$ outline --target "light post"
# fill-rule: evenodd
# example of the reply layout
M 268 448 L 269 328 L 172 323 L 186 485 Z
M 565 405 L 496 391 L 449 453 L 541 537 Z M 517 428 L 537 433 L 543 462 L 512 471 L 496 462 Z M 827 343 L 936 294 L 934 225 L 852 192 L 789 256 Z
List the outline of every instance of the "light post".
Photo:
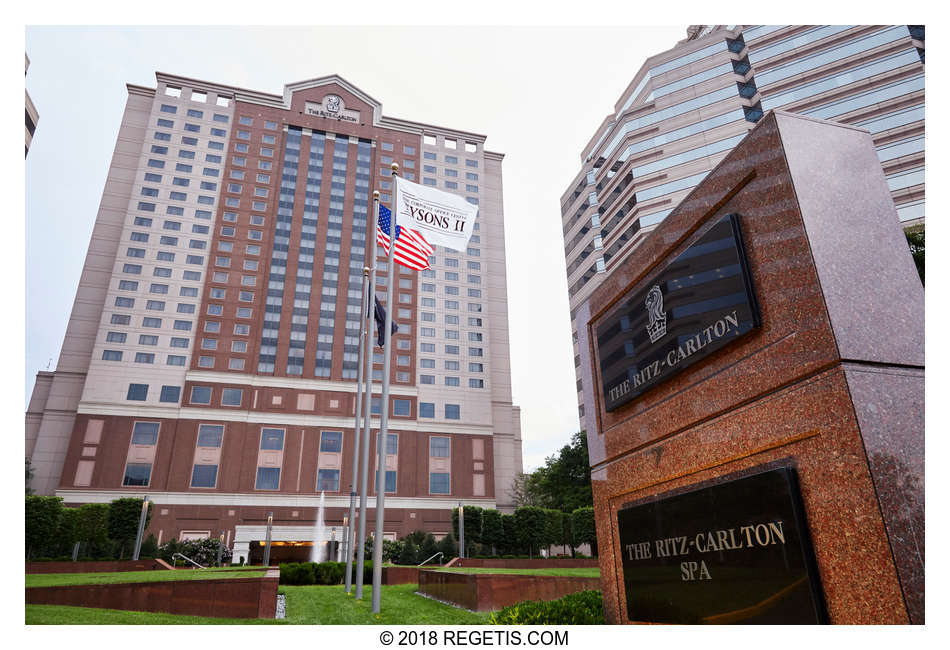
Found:
M 143 500 L 142 508 L 141 512 L 132 560 L 135 561 L 139 560 L 139 557 L 145 525 L 149 505 L 148 496 L 146 495 Z
M 219 543 L 217 551 L 217 560 L 216 564 L 219 568 L 221 565 L 223 548 L 225 537 L 223 530 L 219 537 Z
M 464 550 L 464 509 L 461 501 L 460 500 L 458 507 L 459 535 L 459 558 L 462 559 L 465 557 Z
M 267 518 L 267 523 L 265 545 L 265 553 L 263 563 L 264 567 L 269 566 L 271 543 L 271 535 L 273 519 L 273 513 L 269 511 Z

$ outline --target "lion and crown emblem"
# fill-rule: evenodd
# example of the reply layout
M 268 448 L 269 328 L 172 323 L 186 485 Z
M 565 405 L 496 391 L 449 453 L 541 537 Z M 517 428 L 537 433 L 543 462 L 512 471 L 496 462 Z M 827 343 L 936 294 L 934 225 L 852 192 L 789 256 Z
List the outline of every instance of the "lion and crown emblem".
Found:
M 666 334 L 666 314 L 663 308 L 663 296 L 661 290 L 658 285 L 653 285 L 649 291 L 645 300 L 645 304 L 648 316 L 648 320 L 647 331 L 652 344 L 654 343 Z

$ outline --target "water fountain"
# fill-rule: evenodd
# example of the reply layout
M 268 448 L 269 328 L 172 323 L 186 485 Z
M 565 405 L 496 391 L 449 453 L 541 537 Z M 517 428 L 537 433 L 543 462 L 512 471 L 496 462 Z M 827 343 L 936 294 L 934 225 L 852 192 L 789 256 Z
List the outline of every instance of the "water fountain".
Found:
M 328 545 L 327 541 L 326 528 L 324 524 L 324 509 L 325 497 L 324 492 L 321 492 L 314 532 L 314 538 L 311 556 L 311 562 L 320 562 L 328 560 Z

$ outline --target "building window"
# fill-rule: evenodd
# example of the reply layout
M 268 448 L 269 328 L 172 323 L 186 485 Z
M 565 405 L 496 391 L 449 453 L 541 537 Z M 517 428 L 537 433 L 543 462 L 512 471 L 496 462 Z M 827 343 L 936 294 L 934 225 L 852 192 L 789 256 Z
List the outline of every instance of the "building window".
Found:
M 216 485 L 216 478 L 218 465 L 204 464 L 194 464 L 190 488 L 214 488 Z
M 450 475 L 447 473 L 440 473 L 432 472 L 430 475 L 430 483 L 429 492 L 433 494 L 450 494 Z
M 221 404 L 224 406 L 240 406 L 242 401 L 243 389 L 229 388 L 224 388 L 222 391 Z
M 460 405 L 454 404 L 445 404 L 445 419 L 449 419 L 460 420 Z
M 447 458 L 450 456 L 450 438 L 444 437 L 433 436 L 429 438 L 430 448 L 430 457 Z
M 149 486 L 151 467 L 151 463 L 127 463 L 122 486 Z
M 161 389 L 160 402 L 168 402 L 175 403 L 179 402 L 181 387 L 176 386 L 163 385 Z
M 278 451 L 283 449 L 284 433 L 284 429 L 268 428 L 262 428 L 260 448 L 262 450 L 274 450 Z
M 399 399 L 394 398 L 393 403 L 393 414 L 399 416 L 411 416 L 411 400 Z
M 317 479 L 317 491 L 332 491 L 334 492 L 339 490 L 340 473 L 340 469 L 319 469 Z
M 142 448 L 152 447 L 151 454 L 154 455 L 154 448 L 157 444 L 160 422 L 135 422 L 130 445 L 134 447 Z M 123 480 L 123 486 L 148 486 L 149 482 L 152 463 L 148 462 L 127 463 Z M 148 455 L 147 450 L 144 455 Z
M 190 401 L 193 404 L 211 404 L 211 386 L 192 386 Z
M 338 431 L 323 431 L 321 435 L 320 452 L 339 453 L 342 451 L 342 432 Z
M 130 383 L 128 389 L 127 396 L 127 400 L 138 401 L 146 401 L 148 390 L 148 385 L 144 384 Z
M 280 467 L 258 467 L 256 480 L 255 489 L 260 490 L 275 490 L 279 489 Z

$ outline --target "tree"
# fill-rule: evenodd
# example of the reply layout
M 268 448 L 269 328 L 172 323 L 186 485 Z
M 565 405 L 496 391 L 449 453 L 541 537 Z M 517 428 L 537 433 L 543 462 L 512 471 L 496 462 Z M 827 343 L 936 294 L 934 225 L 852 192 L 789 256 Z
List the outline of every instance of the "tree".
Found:
M 406 538 L 404 543 L 403 543 L 401 552 L 399 555 L 397 563 L 401 565 L 415 565 L 418 563 L 417 556 L 417 547 L 410 538 Z
M 60 513 L 54 540 L 54 545 L 56 550 L 55 555 L 66 555 L 71 554 L 75 543 L 78 539 L 79 508 L 63 508 Z
M 29 458 L 25 458 L 25 492 L 26 496 L 34 495 L 34 490 L 30 486 L 32 480 L 34 476 L 34 471 L 31 464 L 31 460 Z
M 232 551 L 216 537 L 209 537 L 200 539 L 182 541 L 170 540 L 161 546 L 158 551 L 158 555 L 167 562 L 173 563 L 181 558 L 172 558 L 173 553 L 179 553 L 197 563 L 206 567 L 214 566 L 217 561 L 218 548 L 221 547 L 223 567 L 231 563 Z
M 62 509 L 62 497 L 29 495 L 25 497 L 25 551 L 28 559 L 54 545 L 54 535 L 57 529 Z
M 498 510 L 492 509 L 485 509 L 482 513 L 482 529 L 481 538 L 483 543 L 492 546 L 492 554 L 496 554 L 496 548 L 501 546 L 505 543 L 505 538 L 502 520 L 502 515 Z
M 113 500 L 110 504 L 107 519 L 108 538 L 121 542 L 120 558 L 127 542 L 133 542 L 136 538 L 142 509 L 143 499 L 131 497 Z M 149 501 L 148 510 L 146 515 L 145 528 L 147 528 L 149 523 L 153 504 Z
M 443 552 L 443 561 L 448 561 L 449 559 L 457 556 L 457 546 L 454 537 L 451 533 L 447 533 L 438 543 L 438 550 Z
M 76 539 L 81 542 L 87 542 L 86 555 L 97 555 L 102 553 L 108 545 L 108 515 L 110 507 L 108 504 L 85 504 L 79 508 L 76 529 Z
M 406 536 L 403 541 L 407 540 L 411 540 L 417 547 L 422 544 L 427 534 L 424 530 L 417 529 Z
M 510 488 L 509 493 L 516 507 L 527 506 L 536 506 L 540 505 L 540 500 L 539 496 L 536 492 L 536 487 L 533 480 L 533 473 L 519 473 L 515 477 Z
M 563 535 L 563 514 L 560 510 L 550 509 L 544 509 L 544 515 L 545 519 L 544 528 L 545 545 L 549 547 L 552 545 L 561 543 Z
M 154 558 L 158 557 L 158 546 L 157 541 L 154 535 L 150 534 L 143 542 L 140 551 L 140 557 L 145 558 Z
M 470 544 L 481 542 L 482 526 L 482 517 L 483 509 L 476 506 L 463 506 L 464 524 L 464 539 L 467 549 Z M 452 513 L 453 531 L 456 536 L 459 536 L 458 519 L 458 512 L 457 508 L 453 508 Z
M 923 228 L 916 230 L 905 230 L 905 236 L 907 241 L 921 281 L 924 285 L 925 267 L 925 232 Z
M 516 532 L 516 536 L 520 544 L 528 548 L 529 556 L 533 556 L 534 550 L 539 548 L 546 543 L 547 538 L 546 531 L 546 517 L 543 509 L 533 506 L 523 506 L 515 510 L 514 516 Z
M 425 561 L 440 551 L 434 536 L 430 533 L 427 533 L 423 539 L 419 549 L 419 562 Z
M 397 563 L 405 545 L 405 541 L 383 539 L 383 549 L 382 554 L 384 563 L 385 562 Z
M 571 515 L 567 513 L 563 513 L 562 524 L 562 529 L 561 544 L 566 545 L 570 548 L 571 556 L 575 557 L 576 553 L 573 532 L 572 519 Z
M 574 510 L 571 514 L 571 523 L 573 534 L 574 543 L 579 545 L 585 543 L 590 543 L 593 555 L 597 556 L 597 544 L 595 520 L 593 507 L 585 507 Z
M 514 514 L 501 514 L 503 534 L 503 547 L 506 552 L 513 554 L 517 551 L 520 545 L 518 538 L 516 522 Z
M 558 453 L 547 458 L 544 465 L 536 470 L 528 481 L 528 491 L 537 506 L 557 509 L 570 514 L 576 508 L 593 505 L 586 432 L 582 431 L 572 435 L 570 444 L 563 446 Z

